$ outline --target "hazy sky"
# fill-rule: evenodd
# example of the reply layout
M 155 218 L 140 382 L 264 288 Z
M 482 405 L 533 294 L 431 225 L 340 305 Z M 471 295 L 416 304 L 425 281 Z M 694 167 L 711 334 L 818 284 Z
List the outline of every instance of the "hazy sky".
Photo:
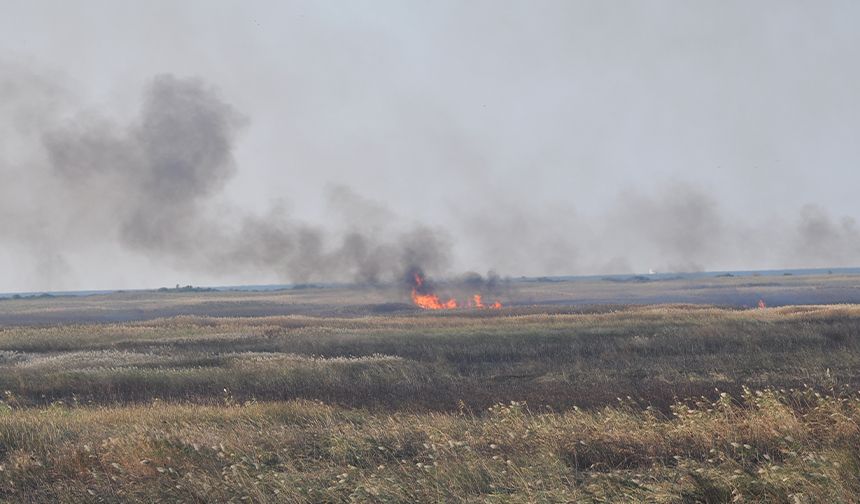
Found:
M 396 256 L 403 236 L 429 232 L 446 256 L 428 268 L 440 274 L 494 269 L 503 275 L 860 265 L 860 3 L 855 1 L 352 1 L 350 2 L 0 1 L 0 291 L 318 280 L 342 274 L 332 262 L 344 234 L 359 228 Z M 218 135 L 222 167 L 185 205 L 156 211 L 171 232 L 186 233 L 184 211 L 200 213 L 205 231 L 190 233 L 200 249 L 222 249 L 217 257 L 178 246 L 173 235 L 159 236 L 169 244 L 150 244 L 153 185 L 175 187 L 161 166 L 146 177 L 109 174 L 130 155 L 144 168 L 162 157 L 140 151 L 176 137 L 145 133 L 178 93 L 211 112 L 213 129 L 180 129 L 205 150 Z M 321 238 L 320 249 L 333 257 L 317 263 L 295 252 L 293 262 L 278 264 L 278 247 L 312 228 Z M 87 147 L 86 167 L 69 176 L 67 153 Z M 266 226 L 274 220 L 278 238 L 253 251 L 253 241 L 274 236 Z M 105 160 L 94 131 L 119 153 Z M 130 238 L 130 222 L 150 230 Z

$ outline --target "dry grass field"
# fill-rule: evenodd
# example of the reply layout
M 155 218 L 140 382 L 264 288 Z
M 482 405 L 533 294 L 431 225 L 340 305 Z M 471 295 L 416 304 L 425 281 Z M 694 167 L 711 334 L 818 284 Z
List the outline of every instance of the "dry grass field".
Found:
M 523 285 L 517 293 L 541 304 L 520 303 L 498 310 L 421 311 L 392 300 L 386 292 L 319 289 L 273 293 L 130 293 L 82 298 L 13 299 L 0 302 L 0 500 L 16 502 L 857 502 L 860 490 L 860 305 L 813 305 L 752 309 L 692 304 L 596 305 L 558 302 L 563 285 Z

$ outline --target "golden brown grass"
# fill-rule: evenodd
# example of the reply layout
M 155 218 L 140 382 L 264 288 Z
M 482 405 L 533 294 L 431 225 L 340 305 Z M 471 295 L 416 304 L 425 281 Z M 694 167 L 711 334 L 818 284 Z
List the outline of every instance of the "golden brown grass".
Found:
M 606 307 L 579 313 L 546 312 L 546 307 L 512 308 L 494 312 L 425 313 L 343 318 L 298 316 L 247 318 L 180 317 L 142 322 L 0 328 L 0 390 L 10 390 L 21 404 L 45 404 L 57 400 L 104 404 L 149 401 L 153 399 L 217 402 L 225 388 L 239 400 L 319 399 L 343 405 L 390 409 L 453 410 L 461 400 L 479 410 L 500 401 L 527 401 L 535 406 L 570 407 L 600 407 L 626 395 L 666 411 L 677 397 L 712 396 L 715 387 L 738 395 L 743 387 L 860 387 L 860 306 L 787 307 L 762 310 L 732 310 L 686 305 L 650 307 Z
M 493 312 L 417 313 L 354 317 L 281 316 L 252 318 L 180 317 L 141 322 L 2 327 L 0 337 L 0 502 L 855 502 L 860 500 L 860 319 L 860 306 L 812 306 L 743 311 L 686 305 L 599 307 L 579 310 L 520 307 Z
M 738 401 L 724 394 L 715 402 L 678 403 L 668 417 L 625 401 L 596 411 L 533 412 L 523 403 L 497 405 L 477 414 L 454 413 L 388 414 L 346 409 L 308 401 L 197 406 L 155 403 L 151 405 L 108 407 L 6 409 L 0 417 L 0 444 L 3 448 L 0 496 L 11 501 L 70 502 L 508 502 L 853 502 L 860 493 L 860 401 L 854 397 L 820 396 L 809 390 L 784 392 L 748 392 Z

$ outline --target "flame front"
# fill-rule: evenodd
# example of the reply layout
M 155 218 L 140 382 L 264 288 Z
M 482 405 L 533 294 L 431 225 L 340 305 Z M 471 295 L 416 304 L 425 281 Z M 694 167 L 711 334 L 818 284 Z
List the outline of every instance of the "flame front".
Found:
M 450 298 L 446 301 L 442 301 L 437 294 L 429 293 L 422 293 L 420 291 L 424 285 L 424 279 L 420 273 L 413 273 L 414 284 L 411 293 L 411 297 L 414 304 L 420 308 L 433 310 L 450 309 L 455 309 L 461 306 L 455 298 Z M 492 304 L 488 306 L 483 303 L 481 294 L 474 294 L 471 299 L 467 302 L 467 306 L 477 308 L 481 308 L 500 309 L 502 306 L 501 302 L 497 300 Z
M 412 289 L 412 299 L 415 304 L 416 305 L 422 308 L 435 310 L 444 309 L 453 309 L 458 307 L 457 301 L 453 298 L 446 301 L 442 302 L 438 296 L 434 294 L 421 294 L 416 291 L 416 289 Z
M 413 286 L 411 296 L 414 303 L 421 308 L 437 310 L 442 309 L 452 309 L 458 307 L 456 300 L 452 298 L 445 302 L 442 302 L 438 296 L 434 294 L 427 294 L 419 293 L 419 289 L 424 285 L 424 280 L 419 273 L 414 273 L 414 279 L 415 285 Z

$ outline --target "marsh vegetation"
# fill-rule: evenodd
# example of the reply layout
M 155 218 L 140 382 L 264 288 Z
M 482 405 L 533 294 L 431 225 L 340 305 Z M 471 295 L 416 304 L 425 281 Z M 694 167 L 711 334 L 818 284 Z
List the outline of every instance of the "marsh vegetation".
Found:
M 181 316 L 139 321 L 5 326 L 0 331 L 0 495 L 3 499 L 34 502 L 620 502 L 852 502 L 860 496 L 860 395 L 860 305 L 809 306 L 743 310 L 693 305 L 652 306 L 522 306 L 490 311 L 351 313 L 341 316 L 286 315 L 246 317 Z

